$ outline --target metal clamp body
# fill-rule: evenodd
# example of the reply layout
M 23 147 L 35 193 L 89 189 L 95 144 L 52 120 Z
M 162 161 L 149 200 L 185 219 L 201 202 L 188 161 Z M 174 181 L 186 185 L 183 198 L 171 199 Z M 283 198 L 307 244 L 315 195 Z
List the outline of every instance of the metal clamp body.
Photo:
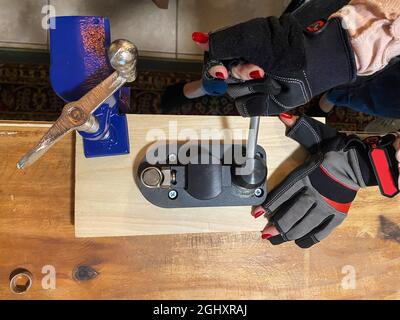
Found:
M 52 86 L 55 91 L 64 101 L 69 102 L 78 100 L 97 85 L 107 78 L 113 71 L 108 60 L 107 50 L 110 45 L 110 26 L 108 18 L 96 17 L 69 17 L 54 17 L 56 28 L 51 30 L 50 35 L 51 68 L 50 72 Z M 125 115 L 119 113 L 120 107 L 122 90 L 119 90 L 93 113 L 95 130 L 79 131 L 84 140 L 84 153 L 87 158 L 121 155 L 130 153 L 127 119 Z M 129 88 L 124 88 L 123 93 L 129 95 Z
M 238 184 L 235 178 L 239 171 L 237 171 L 246 161 L 245 157 L 237 162 L 235 155 L 239 149 L 241 155 L 247 148 L 243 145 L 221 145 L 215 150 L 208 145 L 202 146 L 189 144 L 162 144 L 150 147 L 146 155 L 140 162 L 136 176 L 136 183 L 143 196 L 152 204 L 164 208 L 182 208 L 236 206 L 254 206 L 261 205 L 267 197 L 266 171 L 267 156 L 265 150 L 259 146 L 255 147 L 257 158 L 265 169 L 256 173 L 258 182 L 258 186 L 244 187 Z M 154 162 L 149 160 L 148 155 L 157 155 L 158 160 Z

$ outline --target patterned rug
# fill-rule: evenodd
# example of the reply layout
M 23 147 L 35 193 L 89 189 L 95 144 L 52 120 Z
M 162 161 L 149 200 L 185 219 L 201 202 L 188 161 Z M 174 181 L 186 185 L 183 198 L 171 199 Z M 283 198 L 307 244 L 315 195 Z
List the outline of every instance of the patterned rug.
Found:
M 37 64 L 0 64 L 0 120 L 20 120 L 53 121 L 57 119 L 65 103 L 52 91 L 49 79 L 49 65 Z M 179 82 L 196 80 L 201 76 L 197 73 L 148 70 L 141 70 L 139 78 L 132 86 L 131 104 L 126 113 L 141 114 L 161 114 L 161 99 L 166 87 Z M 189 115 L 238 115 L 231 98 L 225 97 L 205 97 L 193 100 L 180 106 L 174 113 Z M 328 123 L 341 130 L 352 131 L 360 131 L 375 118 L 343 108 L 336 108 L 328 116 Z M 296 112 L 303 112 L 313 116 L 325 116 L 318 108 L 318 99 L 314 99 L 310 104 L 301 108 Z

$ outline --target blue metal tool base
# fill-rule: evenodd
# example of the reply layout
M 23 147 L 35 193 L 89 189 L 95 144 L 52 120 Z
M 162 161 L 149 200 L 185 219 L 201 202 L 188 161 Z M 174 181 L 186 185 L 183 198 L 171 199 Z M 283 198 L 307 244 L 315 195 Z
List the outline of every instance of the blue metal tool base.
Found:
M 51 69 L 51 81 L 54 91 L 66 102 L 76 101 L 110 75 L 113 71 L 108 61 L 107 50 L 110 44 L 110 25 L 108 19 L 103 17 L 70 16 L 66 17 L 56 17 L 54 22 L 55 28 L 50 31 Z M 99 124 L 99 130 L 95 133 L 79 132 L 84 141 L 84 154 L 88 158 L 123 155 L 130 152 L 128 128 L 126 116 L 120 113 L 119 109 L 129 102 L 130 88 L 122 88 L 114 96 L 97 109 L 93 114 Z
M 127 117 L 118 113 L 118 108 L 117 104 L 113 109 L 109 109 L 108 105 L 104 105 L 93 114 L 97 119 L 108 118 L 108 128 L 106 132 L 106 139 L 96 140 L 85 139 L 86 136 L 91 136 L 86 133 L 80 133 L 84 138 L 83 142 L 84 146 L 84 153 L 87 158 L 101 157 L 122 155 L 130 153 L 130 149 L 128 129 Z M 107 113 L 110 115 L 103 115 Z

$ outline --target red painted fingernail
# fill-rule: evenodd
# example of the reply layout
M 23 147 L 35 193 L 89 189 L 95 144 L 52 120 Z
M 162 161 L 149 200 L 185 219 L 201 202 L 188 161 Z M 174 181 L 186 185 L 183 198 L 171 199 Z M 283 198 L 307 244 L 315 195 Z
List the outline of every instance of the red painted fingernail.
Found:
M 192 34 L 192 38 L 194 42 L 203 43 L 207 43 L 209 41 L 209 37 L 208 34 L 200 32 L 195 32 Z
M 252 79 L 259 79 L 263 78 L 263 77 L 260 71 L 258 70 L 254 71 L 253 71 L 249 74 Z
M 260 217 L 265 214 L 265 212 L 261 210 L 262 211 L 258 211 L 258 212 L 254 214 L 254 218 L 256 219 Z
M 220 79 L 225 79 L 224 74 L 221 72 L 216 72 L 215 76 Z
M 281 113 L 280 116 L 281 117 L 285 119 L 292 119 L 293 117 L 293 115 L 288 113 Z
M 263 240 L 267 240 L 273 236 L 270 234 L 263 234 L 262 237 Z

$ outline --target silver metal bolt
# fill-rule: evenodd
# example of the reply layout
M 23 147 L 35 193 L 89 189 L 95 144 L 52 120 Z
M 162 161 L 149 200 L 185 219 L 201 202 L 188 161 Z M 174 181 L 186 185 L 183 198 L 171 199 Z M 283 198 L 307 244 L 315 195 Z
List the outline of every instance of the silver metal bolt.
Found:
M 177 164 L 177 155 L 175 154 L 170 154 L 168 158 L 169 159 L 169 163 L 175 164 L 176 162 Z
M 175 190 L 171 190 L 168 195 L 171 200 L 175 200 L 178 196 L 178 192 Z
M 263 196 L 264 193 L 263 189 L 259 188 L 257 190 L 256 188 L 254 195 L 259 198 Z
M 163 173 L 157 168 L 155 167 L 149 167 L 144 170 L 141 175 L 141 182 L 148 188 L 159 188 L 162 183 L 164 179 Z

